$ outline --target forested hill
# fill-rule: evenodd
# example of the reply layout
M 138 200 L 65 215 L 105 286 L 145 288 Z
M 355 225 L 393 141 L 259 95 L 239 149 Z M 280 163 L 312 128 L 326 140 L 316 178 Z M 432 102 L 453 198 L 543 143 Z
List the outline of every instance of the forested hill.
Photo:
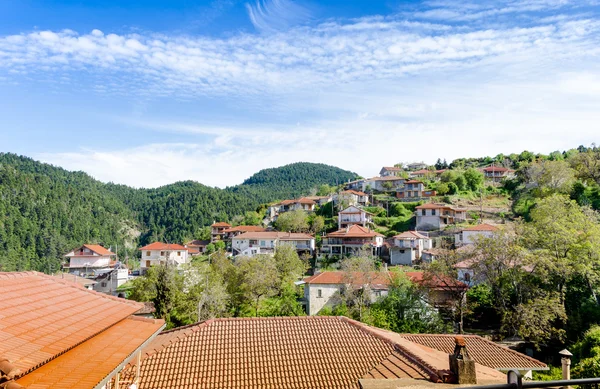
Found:
M 225 189 L 213 188 L 191 181 L 180 182 L 154 189 L 136 189 L 122 185 L 103 183 L 82 172 L 73 172 L 14 154 L 0 153 L 0 267 L 4 270 L 24 270 L 57 271 L 62 255 L 81 243 L 98 243 L 118 249 L 121 256 L 134 255 L 139 244 L 144 244 L 156 239 L 172 242 L 179 242 L 196 237 L 202 227 L 209 225 L 215 220 L 230 220 L 235 216 L 257 208 L 260 204 L 280 199 L 305 195 L 320 184 L 333 184 L 354 178 L 356 174 L 323 164 L 297 163 L 259 172 L 240 185 Z

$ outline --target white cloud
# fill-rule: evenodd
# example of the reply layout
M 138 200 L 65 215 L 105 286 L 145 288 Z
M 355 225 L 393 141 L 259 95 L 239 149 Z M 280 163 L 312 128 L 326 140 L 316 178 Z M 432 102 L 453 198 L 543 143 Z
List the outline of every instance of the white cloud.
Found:
M 289 28 L 289 27 L 300 23 L 304 23 L 311 19 L 311 13 L 309 9 L 299 4 L 297 0 L 256 0 L 252 3 L 246 3 L 246 8 L 250 19 L 253 25 L 259 30 L 265 32 L 271 32 Z

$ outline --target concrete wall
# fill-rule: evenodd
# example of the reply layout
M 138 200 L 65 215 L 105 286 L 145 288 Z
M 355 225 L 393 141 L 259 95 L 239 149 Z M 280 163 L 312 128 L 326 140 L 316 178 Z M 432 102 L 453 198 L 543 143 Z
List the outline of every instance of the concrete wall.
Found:
M 337 293 L 341 291 L 344 285 L 340 284 L 305 284 L 304 294 L 307 302 L 307 315 L 315 315 L 330 302 L 335 303 L 333 300 Z M 379 298 L 387 296 L 388 290 L 382 290 L 380 291 L 372 291 L 371 300 L 373 302 L 377 301 Z M 319 293 L 321 289 L 321 297 L 318 297 Z
M 140 267 L 145 268 L 152 266 L 158 265 L 164 263 L 168 260 L 171 264 L 175 263 L 179 266 L 180 265 L 188 262 L 188 250 L 144 250 L 141 257 L 140 262 Z M 167 256 L 167 253 L 169 253 L 168 259 Z

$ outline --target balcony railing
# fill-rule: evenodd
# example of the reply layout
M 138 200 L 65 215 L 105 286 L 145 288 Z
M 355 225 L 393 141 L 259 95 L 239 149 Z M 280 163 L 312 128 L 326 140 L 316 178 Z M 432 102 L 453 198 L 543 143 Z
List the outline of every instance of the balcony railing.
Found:
M 521 374 L 516 370 L 510 370 L 507 374 L 507 384 L 480 385 L 463 387 L 459 387 L 455 389 L 519 389 L 542 388 L 566 388 L 578 386 L 581 389 L 597 389 L 600 385 L 600 378 L 593 378 L 549 381 L 527 381 L 523 382 Z

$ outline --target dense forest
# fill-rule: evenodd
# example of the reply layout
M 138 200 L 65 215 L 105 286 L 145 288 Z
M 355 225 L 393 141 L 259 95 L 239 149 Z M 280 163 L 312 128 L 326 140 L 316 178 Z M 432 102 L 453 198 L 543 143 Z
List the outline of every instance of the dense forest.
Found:
M 153 240 L 180 242 L 197 237 L 201 228 L 211 224 L 215 220 L 229 221 L 235 216 L 254 210 L 262 203 L 307 194 L 321 184 L 334 184 L 357 177 L 354 173 L 323 164 L 297 163 L 259 172 L 240 185 L 223 189 L 208 187 L 193 181 L 180 182 L 154 189 L 135 189 L 128 186 L 102 183 L 82 172 L 73 172 L 11 153 L 0 153 L 0 269 L 7 271 L 16 270 L 34 270 L 54 272 L 59 270 L 62 256 L 75 246 L 84 243 L 99 243 L 118 251 L 121 258 L 136 256 L 136 248 Z

